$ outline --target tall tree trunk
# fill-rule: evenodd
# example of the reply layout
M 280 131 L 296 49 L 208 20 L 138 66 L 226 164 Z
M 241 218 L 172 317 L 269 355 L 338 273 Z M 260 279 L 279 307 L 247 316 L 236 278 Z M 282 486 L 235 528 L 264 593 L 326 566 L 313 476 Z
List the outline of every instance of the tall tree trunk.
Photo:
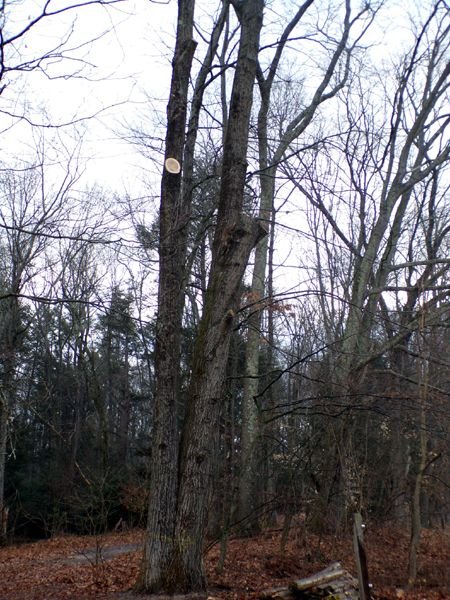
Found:
M 417 557 L 420 541 L 422 527 L 421 510 L 421 497 L 423 480 L 427 465 L 427 441 L 425 401 L 422 398 L 420 412 L 420 431 L 419 435 L 420 455 L 418 469 L 414 483 L 414 489 L 411 507 L 411 536 L 409 550 L 408 573 L 408 586 L 414 586 L 417 576 Z
M 216 444 L 223 389 L 230 342 L 241 282 L 251 250 L 265 232 L 259 223 L 242 213 L 245 181 L 249 124 L 263 10 L 263 0 L 257 0 L 250 3 L 235 3 L 241 26 L 240 45 L 233 87 L 225 142 L 217 224 L 214 242 L 210 276 L 204 310 L 194 350 L 192 373 L 180 457 L 180 477 L 175 536 L 175 545 L 168 592 L 204 591 L 206 585 L 202 558 L 214 449 Z
M 305 0 L 298 8 L 295 14 L 284 30 L 277 44 L 276 51 L 265 76 L 259 64 L 257 72 L 261 101 L 258 117 L 258 144 L 261 196 L 259 217 L 268 223 L 274 206 L 275 184 L 278 168 L 289 145 L 307 129 L 321 103 L 335 95 L 345 82 L 347 77 L 348 65 L 344 68 L 341 79 L 331 91 L 326 92 L 338 63 L 346 47 L 351 26 L 350 17 L 351 8 L 348 0 L 345 4 L 344 30 L 341 39 L 333 53 L 327 70 L 308 106 L 297 113 L 287 125 L 276 147 L 271 150 L 269 140 L 268 123 L 272 89 L 283 51 L 295 28 L 315 0 Z M 256 248 L 251 290 L 251 301 L 256 302 L 248 322 L 248 337 L 246 349 L 246 360 L 244 389 L 242 405 L 241 450 L 241 464 L 237 518 L 241 525 L 241 531 L 246 534 L 254 534 L 259 528 L 256 501 L 259 494 L 255 493 L 258 479 L 258 455 L 257 446 L 261 433 L 258 411 L 255 401 L 258 390 L 260 371 L 259 366 L 262 310 L 257 303 L 263 298 L 265 291 L 265 276 L 268 252 L 268 240 L 264 237 Z
M 255 487 L 258 476 L 257 446 L 260 435 L 259 412 L 255 400 L 259 390 L 261 330 L 261 317 L 265 287 L 265 276 L 268 244 L 267 237 L 263 238 L 256 247 L 254 267 L 251 287 L 250 308 L 251 314 L 247 322 L 248 330 L 245 360 L 245 375 L 242 406 L 241 446 L 241 465 L 239 481 L 239 492 L 237 518 L 240 524 L 240 531 L 251 536 L 259 530 L 259 524 L 257 512 L 257 496 Z M 266 194 L 262 191 L 260 215 L 267 222 L 274 194 Z M 269 203 L 268 212 L 262 205 L 265 196 Z
M 275 496 L 275 482 L 272 457 L 273 453 L 273 442 L 277 436 L 277 426 L 275 421 L 271 421 L 264 424 L 263 458 L 266 475 L 264 479 L 265 485 L 263 496 L 265 504 L 270 502 L 271 506 L 270 516 L 268 520 L 269 525 L 275 525 L 276 521 L 276 516 L 275 507 L 273 503 Z M 274 276 L 275 230 L 276 224 L 275 222 L 276 216 L 273 205 L 270 216 L 270 227 L 268 253 L 268 274 L 267 293 L 269 305 L 273 304 L 274 296 L 274 290 L 273 288 Z M 274 326 L 274 311 L 269 311 L 267 318 L 268 339 L 267 354 L 267 363 L 269 368 L 273 368 L 274 360 L 275 335 Z M 275 407 L 274 389 L 271 385 L 266 394 L 266 406 L 269 410 L 269 415 L 272 414 Z
M 162 178 L 159 241 L 160 262 L 155 351 L 155 392 L 153 414 L 152 464 L 148 525 L 141 570 L 135 589 L 156 592 L 172 589 L 174 585 L 172 568 L 174 547 L 175 520 L 179 479 L 178 458 L 179 450 L 177 406 L 181 336 L 185 284 L 187 277 L 185 262 L 187 247 L 187 237 L 192 201 L 192 180 L 194 153 L 199 119 L 206 82 L 229 10 L 229 0 L 224 0 L 222 9 L 212 33 L 209 45 L 195 84 L 186 136 L 185 133 L 190 72 L 196 44 L 192 39 L 195 0 L 178 0 L 177 40 L 174 55 L 171 88 L 168 109 L 165 158 L 174 158 L 182 163 L 182 181 L 179 174 L 173 174 L 164 169 Z
M 420 374 L 418 378 L 420 387 L 419 393 L 420 413 L 418 426 L 419 432 L 419 462 L 414 483 L 414 490 L 411 505 L 411 535 L 409 551 L 408 572 L 408 586 L 412 587 L 416 583 L 418 569 L 417 558 L 420 541 L 422 527 L 421 504 L 421 499 L 423 488 L 423 480 L 427 468 L 428 454 L 428 446 L 427 423 L 426 406 L 428 398 L 428 384 L 429 366 L 427 358 L 424 356 L 425 348 L 424 337 L 425 315 L 425 311 L 423 311 L 420 322 L 419 341 L 419 355 L 421 355 L 419 362 Z
M 162 176 L 160 214 L 158 311 L 156 323 L 155 358 L 155 391 L 152 438 L 152 462 L 148 522 L 141 573 L 136 588 L 156 592 L 170 588 L 169 573 L 173 548 L 178 470 L 177 401 L 178 394 L 181 327 L 181 319 L 183 304 L 183 293 L 185 245 L 183 241 L 187 225 L 186 207 L 182 206 L 181 173 L 170 173 L 165 167 Z M 192 61 L 196 45 L 192 38 L 195 1 L 191 0 L 179 0 L 176 45 L 174 53 L 170 96 L 167 109 L 167 130 L 165 144 L 165 160 L 172 157 L 181 163 L 184 150 L 189 82 Z

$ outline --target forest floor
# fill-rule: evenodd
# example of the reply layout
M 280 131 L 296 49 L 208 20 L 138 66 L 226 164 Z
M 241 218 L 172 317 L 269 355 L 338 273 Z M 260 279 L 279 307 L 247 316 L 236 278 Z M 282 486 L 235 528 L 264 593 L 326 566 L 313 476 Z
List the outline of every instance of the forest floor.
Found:
M 125 600 L 150 598 L 150 596 L 134 596 L 130 591 L 138 573 L 143 531 L 133 530 L 128 532 L 98 536 L 62 536 L 43 541 L 0 548 L 0 600 Z M 208 552 L 206 562 L 209 585 L 209 599 L 257 599 L 266 588 L 282 586 L 291 580 L 312 574 L 337 560 L 356 576 L 351 537 L 304 535 L 302 526 L 293 529 L 284 553 L 280 551 L 281 530 L 269 530 L 254 538 L 230 540 L 223 572 L 218 575 L 217 568 L 220 551 L 219 545 L 213 546 Z M 432 600 L 450 599 L 450 528 L 423 531 L 419 557 L 419 570 L 417 586 L 413 591 L 405 590 L 409 532 L 387 527 L 367 530 L 365 539 L 370 577 L 377 600 Z

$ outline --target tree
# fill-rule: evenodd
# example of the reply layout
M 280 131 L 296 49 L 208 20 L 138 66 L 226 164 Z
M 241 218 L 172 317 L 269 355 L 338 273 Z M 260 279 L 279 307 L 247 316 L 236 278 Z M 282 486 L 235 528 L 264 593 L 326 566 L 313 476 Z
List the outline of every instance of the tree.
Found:
M 54 196 L 42 194 L 45 187 L 45 177 L 42 164 L 38 163 L 17 171 L 6 169 L 2 174 L 0 181 L 1 198 L 0 209 L 0 226 L 2 234 L 4 271 L 0 298 L 1 308 L 1 318 L 0 337 L 2 350 L 0 368 L 0 431 L 2 435 L 0 442 L 0 519 L 4 514 L 4 475 L 6 451 L 7 425 L 11 408 L 15 402 L 15 393 L 18 352 L 28 325 L 21 320 L 23 315 L 21 299 L 25 286 L 29 285 L 36 274 L 36 262 L 43 253 L 49 238 L 45 234 L 52 231 L 60 219 L 67 193 L 73 181 L 70 171 L 66 173 L 59 188 L 55 185 Z M 0 533 L 6 529 L 1 522 Z
M 19 356 L 22 345 L 30 331 L 38 332 L 38 328 L 31 325 L 32 315 L 38 312 L 35 303 L 60 304 L 61 312 L 55 322 L 61 327 L 57 339 L 64 337 L 63 331 L 66 325 L 67 340 L 73 343 L 70 355 L 79 374 L 73 396 L 83 403 L 83 387 L 87 330 L 89 322 L 86 296 L 93 293 L 94 283 L 88 278 L 89 256 L 89 244 L 97 242 L 104 232 L 99 230 L 99 223 L 88 217 L 89 198 L 80 198 L 80 205 L 76 202 L 73 188 L 79 177 L 77 164 L 72 163 L 73 156 L 56 171 L 47 167 L 52 158 L 44 153 L 45 145 L 43 141 L 34 162 L 21 161 L 15 169 L 5 167 L 0 176 L 0 240 L 2 247 L 3 274 L 0 298 L 1 337 L 0 389 L 2 399 L 1 430 L 7 436 L 7 423 L 12 410 L 20 406 L 18 388 L 22 390 L 21 399 L 25 398 L 26 381 L 20 375 L 23 369 Z M 77 434 L 72 436 L 73 444 L 70 455 L 73 459 L 69 471 L 75 469 Z M 41 365 L 48 354 L 37 352 L 35 363 Z M 63 305 L 67 301 L 69 317 L 65 320 Z M 1 479 L 4 485 L 4 463 L 0 463 Z M 49 332 L 44 330 L 41 348 L 45 348 L 45 337 Z M 74 412 L 78 411 L 80 405 L 75 402 Z M 2 441 L 2 448 L 6 447 L 6 436 Z M 56 364 L 63 362 L 59 355 Z M 3 487 L 0 498 L 3 506 Z M 38 324 L 41 320 L 41 316 L 35 318 Z M 95 197 L 97 204 L 101 198 Z
M 63 58 L 70 59 L 74 50 L 68 44 L 73 28 L 73 23 L 68 33 L 56 46 L 51 46 L 36 52 L 31 51 L 28 40 L 35 31 L 45 24 L 50 24 L 55 18 L 64 13 L 72 13 L 82 8 L 95 6 L 104 7 L 124 2 L 124 0 L 83 0 L 61 4 L 54 0 L 41 0 L 28 16 L 24 26 L 22 19 L 17 19 L 17 14 L 21 9 L 21 2 L 10 2 L 2 0 L 0 4 L 0 93 L 1 95 L 17 73 L 27 73 L 39 70 L 45 74 L 48 67 L 55 60 L 59 61 Z M 79 74 L 79 63 L 73 74 Z
M 155 434 L 152 483 L 148 530 L 139 587 L 148 591 L 187 591 L 204 589 L 206 584 L 202 563 L 203 542 L 206 526 L 212 448 L 224 379 L 232 327 L 237 307 L 239 287 L 251 250 L 262 234 L 261 226 L 242 213 L 246 170 L 246 159 L 249 124 L 263 7 L 263 1 L 250 3 L 233 3 L 241 25 L 241 34 L 224 147 L 217 224 L 213 246 L 213 253 L 205 305 L 194 350 L 191 380 L 183 429 L 178 474 L 176 469 L 177 433 L 173 418 L 171 428 L 163 433 L 157 419 Z M 182 157 L 187 91 L 187 82 L 194 45 L 191 39 L 194 3 L 180 0 L 171 97 L 169 104 L 166 144 L 166 157 Z M 163 288 L 175 274 L 165 269 L 164 258 L 166 253 L 173 255 L 179 244 L 179 237 L 170 242 L 166 233 L 173 231 L 173 223 L 166 223 L 170 208 L 178 200 L 181 178 L 165 170 L 163 174 L 160 219 L 160 254 L 159 325 L 168 328 L 167 311 L 162 309 L 162 303 L 171 304 L 176 315 L 180 296 L 168 296 Z M 163 385 L 162 376 L 167 373 L 173 382 L 172 365 L 168 365 L 167 349 L 160 348 L 165 354 L 166 365 L 156 363 L 157 387 Z M 173 410 L 175 400 L 156 394 L 156 414 Z M 162 482 L 161 472 L 165 467 L 171 473 L 170 481 Z M 161 536 L 161 524 L 166 529 Z
M 0 393 L 0 536 L 7 530 L 4 524 L 4 472 L 8 415 L 12 400 L 17 344 L 23 326 L 19 323 L 20 297 L 24 287 L 29 281 L 27 272 L 36 256 L 42 251 L 47 241 L 45 229 L 56 216 L 60 207 L 59 202 L 64 196 L 72 181 L 69 171 L 58 193 L 52 198 L 46 198 L 45 187 L 37 191 L 36 186 L 40 175 L 43 183 L 44 162 L 40 165 L 21 165 L 24 174 L 23 178 L 13 169 L 2 171 L 2 201 L 1 226 L 7 238 L 10 264 L 7 268 L 6 282 L 1 297 L 3 321 L 1 333 L 4 346 L 2 353 L 2 379 Z M 49 23 L 63 13 L 73 13 L 80 9 L 97 6 L 103 8 L 124 1 L 120 0 L 82 0 L 78 2 L 59 4 L 53 0 L 44 0 L 33 7 L 25 22 L 19 17 L 23 2 L 9 2 L 2 0 L 0 4 L 0 94 L 3 100 L 0 112 L 5 118 L 3 133 L 20 120 L 35 125 L 26 112 L 18 114 L 8 108 L 8 98 L 5 92 L 18 77 L 27 73 L 40 72 L 51 79 L 50 65 L 63 59 L 72 59 L 78 64 L 73 72 L 65 76 L 80 75 L 80 64 L 76 58 L 76 48 L 71 48 L 69 43 L 74 27 L 73 22 L 68 31 L 56 45 L 41 47 L 34 52 L 33 35 L 43 25 Z
M 142 568 L 138 588 L 156 590 L 164 589 L 168 583 L 166 573 L 170 566 L 174 535 L 178 462 L 177 402 L 179 371 L 181 318 L 183 301 L 182 283 L 183 279 L 184 245 L 178 236 L 183 235 L 189 218 L 190 207 L 181 205 L 181 176 L 170 172 L 164 167 L 161 183 L 161 198 L 159 220 L 159 278 L 155 349 L 155 393 L 153 413 L 152 465 L 148 523 Z M 165 144 L 165 160 L 172 158 L 182 162 L 184 146 L 189 78 L 194 51 L 196 45 L 192 38 L 194 7 L 194 0 L 180 0 L 178 4 L 177 36 L 174 54 L 171 88 L 167 112 L 167 128 Z
M 109 415 L 108 431 L 115 436 L 115 448 L 114 457 L 122 472 L 125 467 L 129 453 L 129 431 L 132 408 L 132 404 L 130 384 L 130 365 L 129 360 L 136 342 L 136 335 L 135 324 L 131 314 L 132 294 L 125 294 L 117 287 L 112 288 L 110 304 L 104 316 L 100 317 L 99 325 L 102 330 L 102 342 L 101 340 L 103 371 L 104 406 Z
M 380 77 L 354 73 L 351 85 L 340 94 L 341 108 L 336 117 L 345 127 L 335 141 L 292 157 L 285 171 L 309 205 L 310 235 L 314 237 L 315 266 L 311 274 L 318 282 L 317 309 L 326 328 L 325 340 L 328 347 L 317 387 L 317 400 L 328 399 L 328 412 L 333 406 L 343 414 L 331 424 L 334 441 L 331 459 L 338 461 L 336 485 L 342 514 L 373 502 L 365 495 L 371 479 L 363 474 L 383 464 L 375 417 L 362 408 L 384 410 L 394 418 L 394 410 L 388 398 L 406 401 L 412 391 L 405 387 L 411 362 L 408 346 L 420 324 L 421 306 L 427 304 L 427 323 L 440 322 L 443 296 L 436 294 L 434 311 L 426 293 L 436 288 L 445 295 L 448 266 L 444 241 L 448 233 L 446 222 L 435 210 L 436 202 L 446 188 L 443 181 L 449 159 L 448 120 L 445 110 L 449 90 L 448 35 L 448 9 L 438 1 L 416 22 L 410 51 L 400 58 L 395 71 L 383 71 L 383 104 L 368 93 L 368 85 L 373 87 Z M 405 422 L 403 410 L 398 406 L 398 427 L 394 427 L 403 456 L 397 475 L 406 471 L 408 441 L 400 434 Z M 393 371 L 398 374 L 394 394 Z M 390 372 L 388 386 L 382 377 Z
M 325 34 L 324 45 L 329 44 L 331 37 L 333 42 L 328 51 L 329 57 L 318 80 L 318 84 L 309 98 L 301 88 L 294 90 L 292 80 L 285 84 L 285 95 L 281 94 L 277 101 L 285 106 L 275 106 L 275 93 L 280 87 L 277 77 L 281 78 L 280 63 L 285 48 L 313 2 L 309 0 L 301 5 L 281 35 L 271 62 L 265 70 L 259 61 L 257 75 L 261 100 L 257 119 L 258 160 L 261 194 L 259 217 L 267 222 L 271 219 L 274 204 L 277 174 L 288 150 L 296 142 L 296 152 L 301 153 L 302 137 L 306 135 L 320 107 L 334 98 L 345 87 L 350 75 L 350 62 L 352 54 L 376 14 L 376 10 L 368 3 L 353 16 L 350 1 L 345 2 L 342 28 L 337 39 L 330 34 Z M 248 339 L 246 349 L 246 376 L 244 388 L 241 440 L 242 455 L 237 518 L 242 524 L 242 529 L 250 533 L 258 529 L 257 512 L 258 494 L 255 486 L 258 479 L 258 453 L 256 448 L 261 429 L 255 398 L 258 393 L 260 372 L 258 367 L 262 308 L 266 303 L 260 301 L 265 295 L 265 278 L 268 250 L 268 238 L 263 238 L 256 247 L 251 289 L 251 299 L 255 304 L 248 320 Z M 353 30 L 362 26 L 355 39 L 351 38 Z M 278 110 L 279 119 L 273 119 Z
M 19 256 L 15 255 L 15 260 L 12 265 L 8 264 L 10 257 L 4 248 L 0 246 L 0 256 L 3 269 L 0 284 L 0 297 L 2 301 L 0 305 L 0 340 L 1 344 L 0 361 L 0 544 L 6 540 L 8 509 L 4 503 L 5 480 L 5 468 L 7 451 L 8 425 L 15 392 L 15 373 L 17 364 L 18 354 L 23 342 L 24 333 L 26 329 L 20 303 L 16 294 L 20 289 L 20 283 L 23 267 Z

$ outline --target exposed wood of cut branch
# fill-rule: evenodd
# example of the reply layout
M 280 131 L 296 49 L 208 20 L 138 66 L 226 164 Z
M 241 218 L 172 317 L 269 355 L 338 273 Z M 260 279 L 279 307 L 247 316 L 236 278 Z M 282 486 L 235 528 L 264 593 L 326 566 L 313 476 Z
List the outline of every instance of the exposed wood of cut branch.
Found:
M 290 589 L 298 591 L 306 590 L 332 581 L 346 575 L 346 572 L 340 563 L 338 562 L 332 564 L 325 569 L 305 578 L 291 582 L 289 585 Z

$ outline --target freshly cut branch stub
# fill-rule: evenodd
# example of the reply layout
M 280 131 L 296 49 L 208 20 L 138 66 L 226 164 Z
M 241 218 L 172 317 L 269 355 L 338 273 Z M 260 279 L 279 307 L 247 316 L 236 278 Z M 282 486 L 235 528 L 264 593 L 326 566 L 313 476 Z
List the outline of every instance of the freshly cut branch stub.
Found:
M 179 174 L 181 170 L 181 166 L 178 160 L 174 158 L 171 157 L 166 159 L 165 163 L 165 167 L 168 172 L 174 174 Z

